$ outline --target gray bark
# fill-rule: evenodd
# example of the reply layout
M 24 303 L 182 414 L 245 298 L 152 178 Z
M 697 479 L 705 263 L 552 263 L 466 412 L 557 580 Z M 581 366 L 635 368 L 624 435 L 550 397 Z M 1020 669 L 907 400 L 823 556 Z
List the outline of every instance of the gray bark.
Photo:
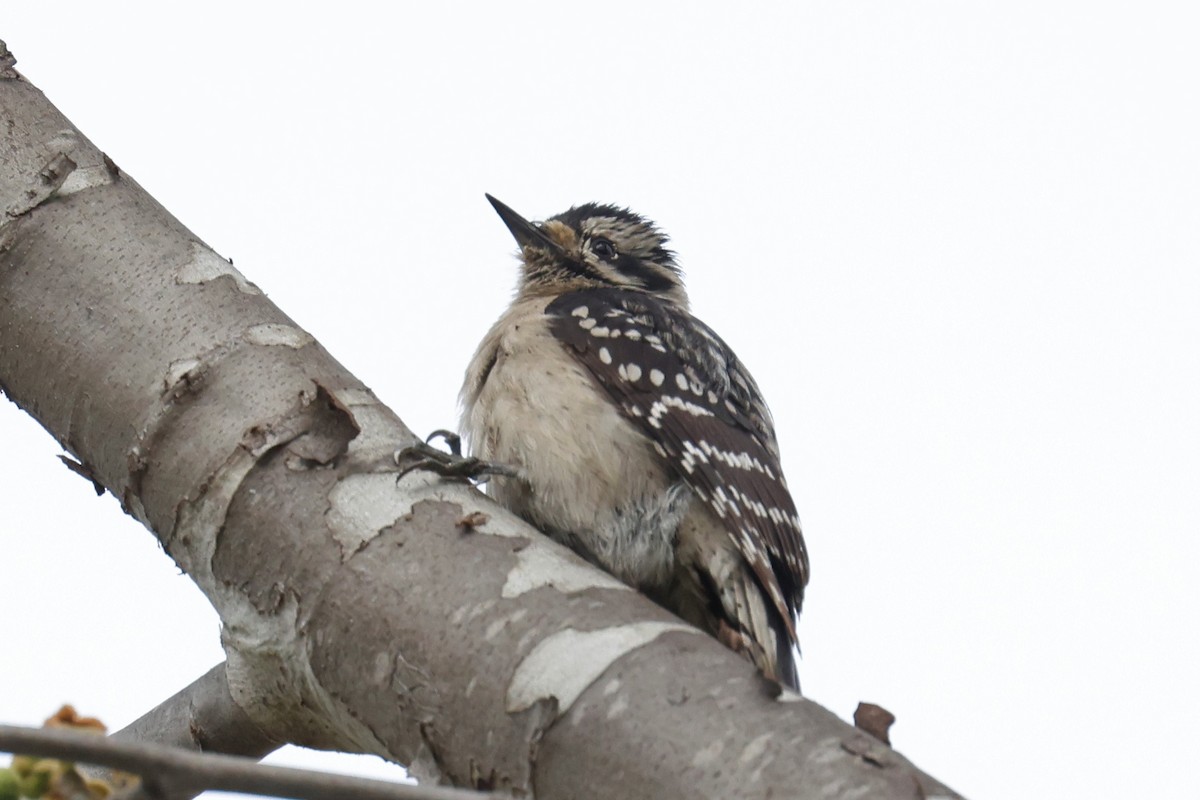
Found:
M 414 438 L 398 417 L 228 263 L 195 237 L 84 137 L 25 79 L 9 67 L 0 71 L 0 214 L 0 388 L 49 430 L 91 478 L 111 491 L 200 587 L 221 615 L 230 697 L 268 740 L 381 755 L 459 785 L 551 798 L 927 797 L 954 794 L 896 753 L 805 698 L 774 694 L 744 660 L 550 541 L 470 488 L 415 472 L 397 481 L 391 453 Z
M 152 710 L 112 735 L 116 741 L 149 741 L 195 751 L 213 752 L 259 759 L 277 749 L 282 743 L 264 734 L 232 699 L 225 673 L 225 664 L 221 663 Z

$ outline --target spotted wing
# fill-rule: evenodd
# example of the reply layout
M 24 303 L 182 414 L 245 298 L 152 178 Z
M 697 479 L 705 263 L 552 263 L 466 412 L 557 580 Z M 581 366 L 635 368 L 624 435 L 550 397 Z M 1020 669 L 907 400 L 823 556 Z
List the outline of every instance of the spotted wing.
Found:
M 546 310 L 554 336 L 586 367 L 627 416 L 653 441 L 658 452 L 722 521 L 795 642 L 793 616 L 799 612 L 808 575 L 808 559 L 795 506 L 782 475 L 771 417 L 750 374 L 716 333 L 684 311 L 639 292 L 602 288 L 569 292 L 551 301 Z

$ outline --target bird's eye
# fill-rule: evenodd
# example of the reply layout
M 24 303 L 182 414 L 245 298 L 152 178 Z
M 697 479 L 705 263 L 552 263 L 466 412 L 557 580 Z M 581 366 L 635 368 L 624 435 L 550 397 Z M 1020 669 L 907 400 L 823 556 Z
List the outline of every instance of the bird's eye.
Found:
M 607 261 L 616 257 L 616 249 L 614 244 L 607 239 L 602 238 L 598 238 L 591 244 L 591 249 L 594 254 L 601 259 Z

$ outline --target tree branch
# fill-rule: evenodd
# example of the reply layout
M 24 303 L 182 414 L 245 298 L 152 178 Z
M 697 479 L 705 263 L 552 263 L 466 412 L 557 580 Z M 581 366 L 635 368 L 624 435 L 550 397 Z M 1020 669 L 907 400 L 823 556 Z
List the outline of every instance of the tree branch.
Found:
M 155 743 L 185 750 L 240 756 L 257 760 L 277 749 L 282 743 L 267 736 L 232 699 L 226 678 L 225 665 L 223 661 L 188 686 L 110 737 L 113 741 L 133 743 Z M 86 769 L 87 775 L 111 783 L 116 782 L 110 770 L 101 766 Z M 177 800 L 195 795 L 175 791 L 172 796 Z M 206 787 L 198 787 L 196 793 Z
M 130 180 L 14 69 L 0 75 L 0 105 L 9 121 L 0 169 L 0 283 L 0 387 L 32 415 L 145 526 L 203 591 L 220 615 L 230 697 L 270 740 L 375 754 L 458 784 L 546 798 L 843 797 L 903 798 L 954 794 L 886 746 L 796 695 L 774 696 L 747 662 L 510 515 L 470 487 L 414 472 L 397 481 L 391 451 L 416 439 L 391 411 L 250 283 Z
M 114 740 L 126 742 L 152 742 L 187 750 L 219 753 L 260 759 L 283 744 L 267 736 L 231 698 L 223 661 L 194 682 L 112 736 Z
M 299 769 L 262 765 L 246 758 L 193 752 L 157 744 L 117 741 L 113 738 L 59 729 L 39 729 L 0 725 L 0 751 L 97 765 L 142 776 L 147 795 L 162 798 L 190 797 L 207 790 L 245 793 L 305 800 L 479 800 L 488 796 L 465 790 L 442 787 L 422 787 Z

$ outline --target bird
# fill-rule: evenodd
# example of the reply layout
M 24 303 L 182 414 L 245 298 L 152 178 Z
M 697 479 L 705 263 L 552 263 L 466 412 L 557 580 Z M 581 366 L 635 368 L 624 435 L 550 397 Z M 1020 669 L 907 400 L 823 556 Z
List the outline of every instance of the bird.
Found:
M 752 376 L 721 337 L 691 313 L 681 270 L 666 235 L 649 219 L 618 205 L 587 203 L 534 223 L 490 195 L 488 199 L 518 244 L 520 268 L 514 299 L 481 341 L 467 369 L 461 393 L 460 430 L 469 446 L 471 463 L 490 473 L 486 490 L 493 499 L 561 543 L 749 659 L 771 682 L 799 692 L 797 623 L 809 574 L 809 561 L 795 504 L 783 476 L 772 416 Z

